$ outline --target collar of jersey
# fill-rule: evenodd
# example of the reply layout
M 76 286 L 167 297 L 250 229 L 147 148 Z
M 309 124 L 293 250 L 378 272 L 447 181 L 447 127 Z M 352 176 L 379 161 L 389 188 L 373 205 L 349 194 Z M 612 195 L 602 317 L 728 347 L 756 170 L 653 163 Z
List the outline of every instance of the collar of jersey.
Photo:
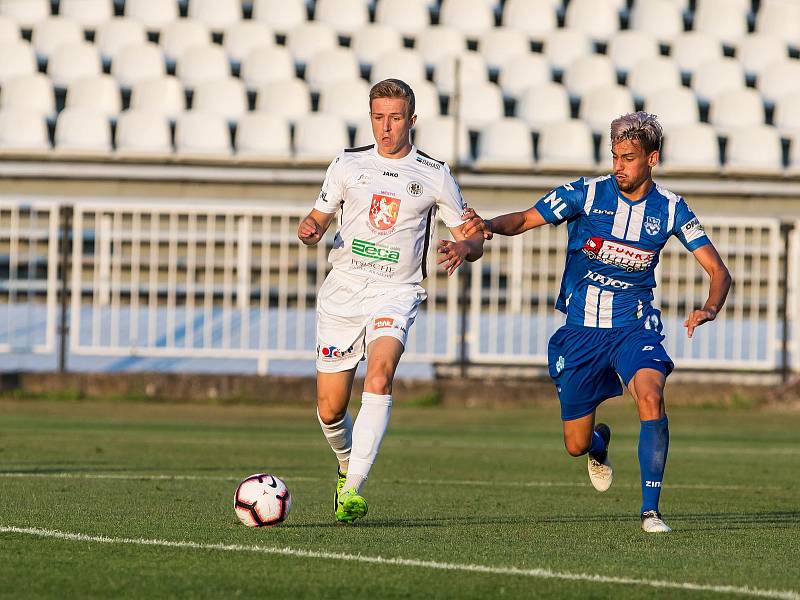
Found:
M 619 198 L 626 203 L 632 206 L 642 202 L 649 198 L 653 193 L 657 191 L 655 181 L 651 180 L 652 181 L 651 186 L 647 192 L 643 197 L 638 200 L 631 200 L 624 196 L 618 186 L 616 179 L 612 173 L 610 179 L 618 197 Z
M 376 142 L 372 150 L 375 157 L 379 160 L 391 165 L 402 164 L 406 162 L 411 162 L 415 161 L 417 152 L 418 152 L 416 146 L 412 144 L 410 152 L 405 156 L 401 158 L 394 159 L 385 157 L 381 155 L 378 151 Z

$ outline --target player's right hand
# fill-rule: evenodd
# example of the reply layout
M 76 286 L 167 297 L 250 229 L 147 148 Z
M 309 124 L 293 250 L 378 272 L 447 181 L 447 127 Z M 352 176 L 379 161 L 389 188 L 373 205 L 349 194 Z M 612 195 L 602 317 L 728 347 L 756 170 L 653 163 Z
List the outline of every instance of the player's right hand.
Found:
M 484 220 L 471 208 L 467 208 L 462 215 L 462 217 L 466 222 L 461 225 L 462 234 L 467 238 L 478 232 L 482 232 L 484 239 L 488 240 L 493 238 L 493 234 L 491 229 L 485 220 Z
M 318 223 L 312 217 L 306 217 L 300 222 L 297 235 L 299 239 L 306 245 L 313 245 L 319 242 L 323 234 L 322 229 Z

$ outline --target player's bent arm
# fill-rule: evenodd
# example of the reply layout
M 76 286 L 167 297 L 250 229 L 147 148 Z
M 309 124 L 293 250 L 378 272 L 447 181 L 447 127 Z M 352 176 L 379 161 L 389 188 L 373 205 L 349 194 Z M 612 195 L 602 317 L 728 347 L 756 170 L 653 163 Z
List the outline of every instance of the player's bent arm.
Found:
M 683 325 L 687 328 L 688 337 L 692 337 L 695 328 L 703 323 L 714 320 L 725 303 L 732 281 L 729 271 L 713 245 L 709 243 L 695 250 L 693 254 L 698 262 L 708 274 L 710 278 L 709 293 L 706 301 L 701 309 L 692 311 Z
M 305 245 L 314 245 L 318 243 L 335 217 L 335 213 L 327 213 L 313 208 L 310 213 L 301 221 L 298 227 L 298 237 Z
M 464 261 L 473 262 L 479 259 L 483 254 L 483 248 L 484 238 L 482 232 L 479 231 L 468 237 L 464 236 L 460 226 L 448 228 L 456 241 L 440 240 L 437 251 L 440 256 L 437 260 L 437 264 L 442 265 L 448 271 L 448 275 L 452 275 L 455 271 Z
M 532 229 L 548 223 L 541 214 L 534 206 L 524 211 L 500 215 L 491 219 L 486 220 L 486 223 L 492 233 L 507 236 L 511 236 L 518 235 Z

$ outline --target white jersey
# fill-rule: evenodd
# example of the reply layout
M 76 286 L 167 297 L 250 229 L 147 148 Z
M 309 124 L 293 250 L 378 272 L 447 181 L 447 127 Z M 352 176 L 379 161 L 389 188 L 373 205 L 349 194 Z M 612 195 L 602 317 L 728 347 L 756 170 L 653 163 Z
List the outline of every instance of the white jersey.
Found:
M 335 213 L 341 209 L 339 226 L 329 258 L 335 271 L 393 284 L 417 284 L 427 276 L 427 255 L 433 240 L 437 209 L 441 209 L 442 220 L 449 227 L 459 227 L 463 222 L 462 215 L 466 207 L 458 186 L 445 163 L 433 159 L 413 146 L 408 155 L 399 159 L 385 158 L 377 152 L 374 145 L 344 150 L 329 166 L 315 209 L 327 213 Z

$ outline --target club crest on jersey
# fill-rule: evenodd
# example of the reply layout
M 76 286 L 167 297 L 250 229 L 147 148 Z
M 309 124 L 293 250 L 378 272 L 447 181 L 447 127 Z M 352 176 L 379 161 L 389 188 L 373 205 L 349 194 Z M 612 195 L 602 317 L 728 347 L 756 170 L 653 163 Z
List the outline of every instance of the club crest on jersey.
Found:
M 654 236 L 659 233 L 661 225 L 660 219 L 649 215 L 646 219 L 644 226 L 646 231 L 649 235 Z
M 371 227 L 379 231 L 386 231 L 394 227 L 397 221 L 401 201 L 397 198 L 393 198 L 382 194 L 373 194 L 371 205 L 369 211 L 369 223 Z
M 640 271 L 645 271 L 651 266 L 655 256 L 656 252 L 641 249 L 625 244 L 608 240 L 598 237 L 592 237 L 587 240 L 582 249 L 583 253 L 592 260 L 598 260 L 603 263 L 619 267 L 629 272 Z
M 423 191 L 423 187 L 422 184 L 416 181 L 411 181 L 407 186 L 407 190 L 408 194 L 414 197 L 418 197 L 422 195 Z

